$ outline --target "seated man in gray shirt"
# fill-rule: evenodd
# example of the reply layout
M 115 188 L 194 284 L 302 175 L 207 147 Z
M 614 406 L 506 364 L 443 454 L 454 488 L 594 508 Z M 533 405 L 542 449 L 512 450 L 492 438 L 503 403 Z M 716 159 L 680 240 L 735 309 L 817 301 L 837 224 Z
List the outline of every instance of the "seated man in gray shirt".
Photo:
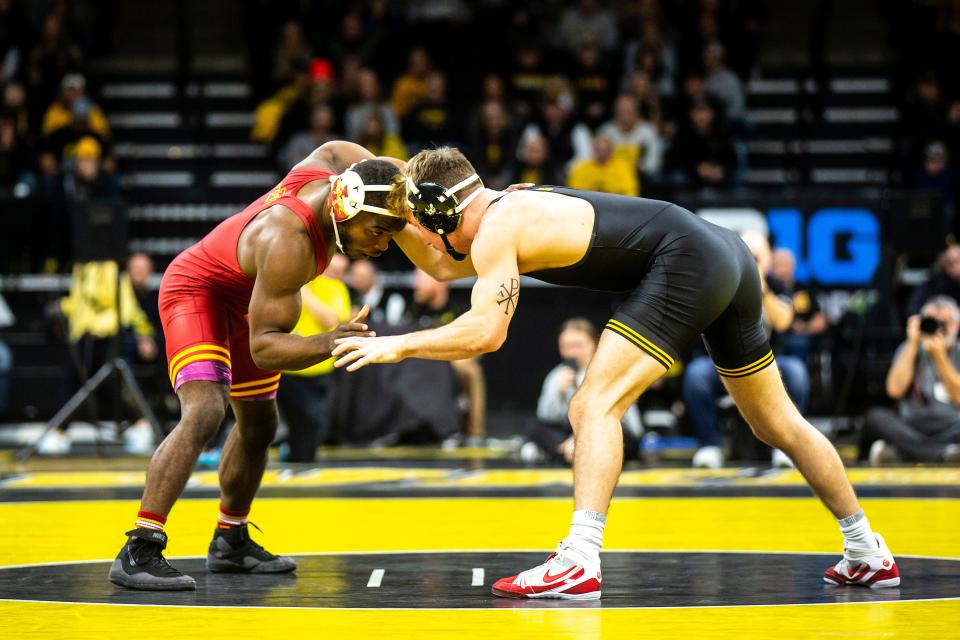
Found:
M 545 459 L 572 463 L 574 450 L 573 432 L 568 419 L 568 409 L 572 396 L 583 380 L 587 367 L 597 348 L 597 328 L 585 318 L 572 318 L 563 323 L 558 338 L 559 351 L 562 361 L 548 373 L 543 383 L 537 406 L 537 418 L 528 433 L 528 441 L 521 450 L 521 457 L 529 462 Z M 639 412 L 636 405 L 630 405 L 621 422 L 624 440 L 624 458 L 636 458 L 642 428 Z
M 926 302 L 919 315 L 910 316 L 907 323 L 907 340 L 898 348 L 886 379 L 886 389 L 889 396 L 899 401 L 899 414 L 887 408 L 872 409 L 867 415 L 864 435 L 867 441 L 875 439 L 870 448 L 869 459 L 873 465 L 900 459 L 927 462 L 960 462 L 960 347 L 957 342 L 960 313 L 957 303 L 949 296 L 936 296 Z

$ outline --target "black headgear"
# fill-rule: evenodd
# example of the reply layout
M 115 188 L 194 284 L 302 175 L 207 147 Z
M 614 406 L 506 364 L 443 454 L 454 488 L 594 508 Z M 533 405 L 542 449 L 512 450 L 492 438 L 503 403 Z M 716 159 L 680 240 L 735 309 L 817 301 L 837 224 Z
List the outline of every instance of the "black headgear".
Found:
M 449 255 L 459 261 L 465 260 L 466 255 L 455 251 L 446 236 L 458 228 L 462 218 L 462 212 L 483 189 L 482 181 L 476 173 L 447 189 L 435 183 L 415 184 L 408 176 L 407 181 L 407 204 L 420 225 L 430 231 L 440 235 Z M 462 203 L 453 194 L 476 181 L 480 183 L 480 187 L 467 196 Z

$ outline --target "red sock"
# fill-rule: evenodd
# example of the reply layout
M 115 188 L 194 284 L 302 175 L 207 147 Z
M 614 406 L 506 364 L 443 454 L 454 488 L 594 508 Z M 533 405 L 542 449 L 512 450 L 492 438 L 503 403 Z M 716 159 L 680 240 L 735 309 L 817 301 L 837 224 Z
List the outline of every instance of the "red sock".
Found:
M 219 510 L 217 528 L 230 528 L 239 527 L 247 523 L 247 520 L 250 509 L 236 511 L 232 511 L 224 508 L 221 503 Z
M 162 532 L 168 517 L 143 510 L 139 510 L 135 524 L 135 528 L 144 528 Z

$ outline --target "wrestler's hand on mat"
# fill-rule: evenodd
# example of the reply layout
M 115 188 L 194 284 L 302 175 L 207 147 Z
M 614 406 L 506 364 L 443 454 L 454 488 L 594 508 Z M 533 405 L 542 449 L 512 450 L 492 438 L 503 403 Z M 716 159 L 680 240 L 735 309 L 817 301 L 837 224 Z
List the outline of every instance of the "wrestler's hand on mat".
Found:
M 335 357 L 339 357 L 333 365 L 338 368 L 346 367 L 347 371 L 353 372 L 369 364 L 380 363 L 392 363 L 402 360 L 402 342 L 403 336 L 385 336 L 374 338 L 351 337 L 337 340 L 337 345 L 331 354 Z
M 329 332 L 323 335 L 324 339 L 323 345 L 326 353 L 332 353 L 339 341 L 349 338 L 371 338 L 376 336 L 376 333 L 370 330 L 368 326 L 364 321 L 369 313 L 369 306 L 365 305 L 348 323 L 341 324 Z

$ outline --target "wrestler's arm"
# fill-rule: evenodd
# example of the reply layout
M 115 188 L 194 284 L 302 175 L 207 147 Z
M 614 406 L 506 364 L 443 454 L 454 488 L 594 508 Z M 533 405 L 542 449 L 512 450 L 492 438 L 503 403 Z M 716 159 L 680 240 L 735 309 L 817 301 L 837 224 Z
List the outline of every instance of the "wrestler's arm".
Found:
M 473 242 L 473 255 L 478 277 L 473 289 L 470 310 L 443 327 L 404 335 L 368 339 L 350 338 L 340 340 L 332 355 L 340 356 L 335 365 L 353 371 L 365 365 L 380 362 L 395 362 L 409 357 L 444 360 L 458 360 L 497 350 L 506 339 L 508 328 L 516 310 L 519 296 L 519 278 L 516 247 L 509 233 L 501 233 L 491 228 L 484 228 Z
M 477 275 L 471 255 L 462 261 L 456 261 L 427 244 L 421 239 L 420 233 L 415 225 L 408 223 L 405 228 L 393 236 L 393 239 L 412 263 L 435 279 L 442 281 L 448 281 Z
M 376 156 L 364 147 L 348 141 L 330 141 L 317 148 L 298 166 L 323 168 L 331 170 L 338 174 L 343 172 L 353 164 L 362 160 L 377 159 L 389 162 L 401 169 L 405 168 L 405 162 L 397 159 L 385 156 Z
M 269 237 L 262 237 L 255 256 L 257 275 L 249 307 L 250 341 L 251 354 L 256 365 L 265 370 L 297 370 L 305 368 L 329 358 L 337 337 L 360 336 L 370 337 L 374 335 L 363 322 L 367 312 L 366 308 L 350 323 L 340 325 L 329 333 L 303 337 L 289 334 L 297 324 L 301 310 L 300 287 L 312 278 L 315 262 L 309 239 L 301 229 L 282 227 L 269 232 Z

